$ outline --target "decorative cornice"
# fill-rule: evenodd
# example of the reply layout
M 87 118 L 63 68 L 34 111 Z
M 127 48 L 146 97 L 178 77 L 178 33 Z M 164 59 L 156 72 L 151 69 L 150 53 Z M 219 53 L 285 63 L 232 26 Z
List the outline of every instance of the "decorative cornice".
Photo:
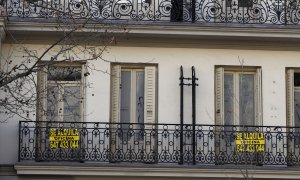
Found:
M 227 169 L 219 168 L 197 168 L 193 167 L 191 168 L 153 167 L 109 167 L 101 166 L 103 167 L 95 166 L 97 167 L 89 166 L 70 166 L 38 165 L 40 166 L 32 165 L 15 165 L 15 169 L 17 170 L 17 174 L 22 175 L 59 175 L 82 176 L 98 176 L 141 177 L 153 178 L 158 177 L 163 177 L 198 178 L 220 178 L 224 177 L 231 178 L 244 178 L 246 171 L 245 169 L 239 169 L 239 167 Z M 300 171 L 296 170 L 291 170 L 265 169 L 247 169 L 249 177 L 267 179 L 299 179 L 300 175 Z
M 15 170 L 13 165 L 0 165 L 0 177 L 3 176 L 11 176 L 16 175 L 16 170 Z
M 265 26 L 267 25 L 261 26 L 258 25 L 254 26 L 244 25 L 244 26 L 212 24 L 208 25 L 202 24 L 190 25 L 192 24 L 170 24 L 166 23 L 164 24 L 160 23 L 128 24 L 111 24 L 106 23 L 102 24 L 88 24 L 78 32 L 104 32 L 108 29 L 112 30 L 116 33 L 124 33 L 132 35 L 141 36 L 154 36 L 183 37 L 187 36 L 198 37 L 236 37 L 241 38 L 245 37 L 268 38 L 282 38 L 294 40 L 300 39 L 300 28 L 295 28 L 292 26 Z M 63 30 L 63 28 L 58 28 L 58 24 L 54 23 L 32 22 L 8 22 L 6 29 L 13 32 L 20 33 L 33 32 L 40 33 L 59 32 Z

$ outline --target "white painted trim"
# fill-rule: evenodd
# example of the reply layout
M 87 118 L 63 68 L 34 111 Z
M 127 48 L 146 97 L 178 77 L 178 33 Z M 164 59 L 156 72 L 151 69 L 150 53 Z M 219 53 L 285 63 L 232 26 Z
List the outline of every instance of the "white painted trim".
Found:
M 86 25 L 86 27 L 76 32 L 103 32 L 107 29 L 114 31 L 116 33 L 123 33 L 135 35 L 153 35 L 160 36 L 158 35 L 169 36 L 206 36 L 229 37 L 253 37 L 276 38 L 300 39 L 300 29 L 292 26 L 282 26 L 266 25 L 262 26 L 258 25 L 239 25 L 231 24 L 227 25 L 201 24 L 191 24 L 184 23 L 178 24 L 162 23 L 124 24 L 118 24 L 117 21 L 114 25 L 115 28 L 112 28 L 110 24 L 98 24 L 100 25 L 91 24 Z M 7 22 L 6 30 L 11 31 L 24 33 L 41 32 L 59 32 L 59 29 L 57 29 L 57 24 L 53 23 L 33 22 Z
M 75 166 L 51 166 L 43 165 L 45 166 L 21 165 L 14 165 L 18 175 L 60 175 L 83 176 L 110 176 L 115 177 L 119 176 L 126 177 L 170 177 L 193 178 L 198 178 L 202 177 L 211 178 L 243 178 L 243 172 L 245 175 L 245 170 L 238 169 L 238 166 L 236 169 L 210 168 L 169 168 L 147 167 L 97 167 Z M 294 170 L 281 170 L 275 169 L 248 169 L 249 176 L 255 178 L 283 179 L 299 179 L 300 175 L 300 171 Z
M 4 17 L 0 17 L 0 44 L 1 42 L 1 41 L 5 39 L 6 35 L 6 31 L 5 33 L 6 27 L 6 21 Z

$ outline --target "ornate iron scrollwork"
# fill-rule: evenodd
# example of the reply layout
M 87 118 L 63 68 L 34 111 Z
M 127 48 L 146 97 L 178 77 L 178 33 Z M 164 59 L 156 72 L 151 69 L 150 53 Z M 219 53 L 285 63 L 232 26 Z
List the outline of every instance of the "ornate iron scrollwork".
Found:
M 117 126 L 110 126 L 110 123 L 52 122 L 20 122 L 19 133 L 19 161 L 74 161 L 113 162 L 166 163 L 173 163 L 194 164 L 194 160 L 197 165 L 212 164 L 218 165 L 229 164 L 277 165 L 300 166 L 300 161 L 299 157 L 300 149 L 300 137 L 298 128 L 292 127 L 283 127 L 257 126 L 253 127 L 239 126 L 229 126 L 197 125 L 193 128 L 192 124 L 184 124 L 183 130 L 179 124 L 153 124 L 147 127 L 143 124 L 117 124 Z M 195 143 L 191 143 L 194 135 Z M 184 143 L 180 143 L 182 137 Z
M 64 0 L 60 1 L 56 0 L 27 0 L 23 1 L 13 0 L 6 0 L 2 9 L 2 16 L 25 18 L 43 18 L 47 19 L 56 18 L 74 18 L 83 19 L 90 18 L 94 20 L 122 20 L 145 21 L 185 21 L 217 23 L 232 23 L 255 24 L 299 24 L 300 18 L 300 5 L 298 1 L 294 0 L 207 0 L 159 0 L 155 1 L 151 0 Z

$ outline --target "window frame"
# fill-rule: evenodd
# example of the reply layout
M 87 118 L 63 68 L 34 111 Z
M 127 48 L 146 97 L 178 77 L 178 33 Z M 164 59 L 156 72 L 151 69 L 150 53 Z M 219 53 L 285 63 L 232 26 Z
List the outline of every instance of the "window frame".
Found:
M 141 151 L 144 153 L 153 154 L 154 156 L 157 151 L 157 137 L 153 133 L 155 126 L 151 125 L 154 123 L 157 123 L 157 100 L 158 80 L 157 76 L 158 66 L 154 64 L 120 63 L 111 63 L 111 75 L 110 114 L 110 129 L 111 133 L 110 138 L 110 150 L 112 154 L 116 154 L 120 150 L 127 149 L 128 145 L 132 145 L 136 152 Z M 137 134 L 142 132 L 143 138 L 139 139 L 137 145 L 136 142 L 138 141 L 133 141 L 133 137 L 129 139 L 124 142 L 122 136 L 120 138 L 120 133 L 123 134 L 122 125 L 120 125 L 120 115 L 121 107 L 120 103 L 121 99 L 120 89 L 121 83 L 121 75 L 122 69 L 141 69 L 142 67 L 144 70 L 144 76 L 145 80 L 144 89 L 144 123 L 141 125 L 137 125 L 129 126 L 133 132 Z M 125 128 L 125 134 L 129 130 Z M 111 161 L 116 161 L 113 157 Z M 131 93 L 133 92 L 131 89 Z M 155 159 L 152 160 L 155 161 Z
M 57 121 L 62 122 L 64 122 L 64 106 L 65 102 L 64 99 L 65 87 L 79 87 L 80 89 L 80 97 L 84 97 L 81 89 L 81 81 L 47 81 L 47 90 L 48 90 L 48 86 L 51 86 L 58 87 L 58 100 L 57 105 L 58 103 L 58 108 Z M 80 103 L 80 122 L 82 122 L 83 107 L 83 103 Z M 45 110 L 46 108 L 46 112 L 48 112 L 48 105 L 47 103 Z M 48 91 L 46 97 L 47 96 L 48 98 Z M 46 118 L 47 120 L 47 116 L 46 114 Z M 46 121 L 50 121 L 52 120 L 48 120 Z M 60 111 L 61 108 L 61 113 Z M 83 98 L 79 98 L 81 99 Z
M 136 97 L 137 87 L 136 83 L 137 77 L 136 73 L 139 72 L 144 72 L 145 74 L 145 70 L 141 68 L 124 68 L 122 69 L 121 67 L 121 73 L 124 72 L 130 72 L 131 77 L 130 92 L 130 123 L 138 123 L 136 116 Z M 122 96 L 121 98 L 120 96 L 120 102 L 121 100 Z M 145 89 L 145 84 L 144 87 Z M 119 107 L 121 108 L 121 106 Z M 119 110 L 121 111 L 121 109 Z M 145 92 L 144 93 L 145 95 Z
M 225 66 L 227 65 L 222 66 L 218 65 L 219 66 L 215 66 L 215 124 L 218 125 L 225 125 L 224 98 L 224 77 L 226 73 L 233 73 L 234 83 L 234 91 L 239 91 L 239 80 L 240 74 L 254 74 L 254 105 L 255 117 L 254 122 L 256 123 L 253 125 L 258 125 L 258 126 L 262 125 L 262 101 L 261 94 L 262 90 L 261 77 L 261 67 L 257 66 Z M 240 124 L 239 113 L 239 106 L 240 108 L 239 102 L 234 102 L 234 115 L 233 124 L 231 125 L 243 125 L 241 124 Z M 239 100 L 239 94 L 237 93 L 236 95 Z
M 154 69 L 153 76 L 154 74 L 154 92 L 151 97 L 153 101 L 154 107 L 151 107 L 152 111 L 154 112 L 153 117 L 153 119 L 147 122 L 147 118 L 146 117 L 144 119 L 144 123 L 157 123 L 158 95 L 158 66 L 157 64 L 149 63 L 111 63 L 111 81 L 110 86 L 111 90 L 110 99 L 110 122 L 113 123 L 120 123 L 120 113 L 121 112 L 116 112 L 117 108 L 120 111 L 120 103 L 121 97 L 120 92 L 116 94 L 113 94 L 115 90 L 117 87 L 121 88 L 121 71 L 130 69 L 135 70 L 139 70 L 144 69 L 145 79 L 145 92 L 146 90 L 146 81 L 147 75 L 146 68 L 150 68 Z M 145 116 L 148 110 L 146 106 L 146 99 L 144 99 L 144 116 Z M 117 70 L 115 69 L 113 68 L 117 68 Z M 133 93 L 132 91 L 131 89 L 131 93 Z
M 295 86 L 294 83 L 294 74 L 296 73 L 300 73 L 300 67 L 287 67 L 285 73 L 286 77 L 285 82 L 286 80 L 286 119 L 287 131 L 289 135 L 292 138 L 287 138 L 287 152 L 289 156 L 294 156 L 295 154 L 299 154 L 299 140 L 298 142 L 299 134 L 299 128 L 295 128 L 295 105 L 294 107 L 295 100 L 294 96 L 296 91 L 299 92 L 300 88 L 300 86 Z M 292 162 L 286 162 L 289 164 L 293 165 L 293 160 L 290 161 Z
M 240 114 L 240 106 L 241 106 L 239 102 L 240 102 L 240 83 L 239 81 L 240 75 L 249 74 L 254 75 L 254 86 L 255 86 L 257 79 L 256 81 L 255 75 L 256 77 L 256 72 L 246 71 L 248 72 L 236 71 L 228 70 L 230 71 L 224 70 L 224 76 L 227 74 L 232 74 L 233 76 L 233 94 L 234 98 L 233 103 L 233 112 L 234 118 L 233 120 L 234 124 L 232 125 L 241 125 Z M 257 103 L 255 101 L 257 94 L 254 87 L 254 105 Z M 254 107 L 254 114 L 257 114 L 257 109 Z M 224 113 L 224 121 L 225 119 L 225 111 Z M 256 121 L 256 120 L 257 119 L 253 120 Z M 225 125 L 225 120 L 224 123 Z M 225 96 L 224 97 L 225 99 Z M 225 105 L 224 106 L 225 108 Z
M 296 73 L 300 73 L 300 67 L 287 67 L 286 70 L 286 125 L 290 127 L 294 127 L 295 125 L 295 117 L 294 115 L 295 111 L 294 102 L 294 98 L 295 92 L 300 92 L 300 86 L 295 86 L 294 83 L 294 74 Z
M 50 64 L 47 62 L 42 62 L 40 67 L 42 67 L 38 70 L 37 79 L 37 121 L 48 121 L 47 118 L 47 108 L 48 86 L 55 85 L 60 89 L 63 88 L 63 92 L 65 86 L 80 86 L 80 118 L 79 122 L 84 122 L 85 120 L 85 110 L 86 98 L 85 87 L 86 89 L 85 82 L 86 84 L 85 76 L 86 68 L 85 63 L 80 62 L 66 63 L 62 63 Z M 73 81 L 49 80 L 47 79 L 48 75 L 48 67 L 61 67 L 65 68 L 70 67 L 80 67 L 81 69 L 81 79 L 78 81 Z M 63 115 L 63 111 L 60 115 L 59 113 L 57 118 L 58 122 L 64 122 Z M 64 102 L 63 101 L 59 102 L 58 101 L 58 106 L 63 108 L 64 106 L 63 107 Z M 58 98 L 62 98 L 63 95 L 64 94 L 60 93 Z

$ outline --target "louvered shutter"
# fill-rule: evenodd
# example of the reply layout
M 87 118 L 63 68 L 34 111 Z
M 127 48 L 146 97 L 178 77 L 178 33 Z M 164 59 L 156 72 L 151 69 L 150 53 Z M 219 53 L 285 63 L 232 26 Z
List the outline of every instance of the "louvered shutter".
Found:
M 261 68 L 257 68 L 256 73 L 256 82 L 255 86 L 256 96 L 256 120 L 255 125 L 259 126 L 263 125 L 262 122 L 262 90 L 261 92 L 262 86 L 262 73 Z
M 218 125 L 223 125 L 224 123 L 224 69 L 223 67 L 219 67 L 217 68 L 216 68 L 215 93 L 216 102 L 215 103 L 215 124 Z
M 294 69 L 288 69 L 286 72 L 286 110 L 287 116 L 286 114 L 287 120 L 287 126 L 292 127 L 294 126 Z M 289 164 L 293 165 L 296 161 L 297 163 L 297 157 L 295 157 L 295 139 L 294 134 L 295 136 L 295 130 L 292 128 L 287 128 L 287 133 L 291 133 L 292 134 L 287 134 L 287 137 L 291 137 L 287 139 L 288 149 L 287 162 L 288 166 Z
M 110 128 L 111 133 L 110 140 L 110 147 L 111 151 L 110 161 L 114 161 L 116 160 L 117 150 L 117 146 L 119 142 L 119 140 L 117 136 L 116 135 L 118 125 L 113 123 L 118 123 L 120 122 L 120 92 L 121 72 L 121 67 L 120 65 L 116 65 L 112 67 L 111 78 L 112 79 L 111 84 L 111 117 L 110 122 L 114 124 L 111 125 Z
M 81 117 L 80 120 L 83 122 L 85 122 L 85 118 L 86 102 L 86 78 L 88 77 L 86 77 L 88 73 L 88 65 L 86 64 L 85 63 L 82 67 L 81 83 L 80 85 L 81 89 L 81 93 L 80 94 L 82 102 L 81 103 L 81 115 L 80 113 Z
M 147 123 L 155 123 L 156 111 L 156 80 L 155 82 L 156 76 L 156 68 L 154 67 L 145 67 L 145 86 L 144 105 L 144 122 Z
M 289 69 L 287 70 L 286 79 L 286 96 L 287 100 L 286 101 L 287 105 L 286 109 L 287 107 L 287 126 L 294 126 L 294 71 L 293 69 Z
M 46 99 L 47 93 L 47 71 L 46 67 L 41 67 L 43 68 L 40 68 L 37 74 L 37 121 L 45 121 L 46 119 L 46 103 L 47 97 Z
M 145 67 L 145 85 L 144 106 L 144 122 L 146 123 L 145 128 L 145 132 L 146 136 L 145 137 L 145 141 L 144 146 L 145 144 L 144 150 L 145 148 L 146 157 L 145 161 L 150 162 L 154 161 L 156 160 L 152 157 L 156 157 L 156 137 L 154 125 L 147 125 L 147 123 L 156 123 L 156 67 L 148 66 L 150 67 Z
M 224 123 L 224 68 L 222 67 L 218 67 L 217 69 L 216 67 L 215 82 L 215 108 L 215 124 L 218 125 L 223 125 Z M 221 126 L 216 126 L 215 131 L 215 144 L 216 160 L 215 164 L 222 164 L 222 157 L 226 147 L 226 141 L 224 140 L 224 136 L 222 136 Z
M 257 126 L 261 126 L 263 125 L 262 116 L 262 73 L 261 68 L 257 68 L 256 71 L 256 75 L 255 92 L 256 96 L 255 97 L 256 100 L 255 101 L 256 114 L 255 115 L 255 125 Z M 251 162 L 257 162 L 255 163 L 261 164 L 263 159 L 263 154 L 262 152 L 258 152 L 257 154 L 256 152 L 257 159 Z M 260 128 L 259 132 L 263 132 L 263 128 Z
M 45 125 L 43 121 L 46 121 L 46 114 L 47 106 L 46 108 L 47 102 L 47 69 L 46 67 L 42 67 L 38 70 L 37 75 L 37 90 L 36 88 L 37 94 L 37 112 L 36 121 L 38 121 L 36 125 L 37 125 L 37 130 L 40 130 L 39 126 L 44 127 L 45 127 Z M 49 144 L 49 142 L 47 138 L 46 137 L 46 131 L 38 131 L 34 134 L 36 134 L 36 140 L 37 138 L 35 151 L 36 156 L 35 157 L 36 161 L 40 161 L 44 159 L 43 158 L 42 152 L 45 152 L 45 150 Z M 42 143 L 43 140 L 46 140 L 46 143 Z
M 120 91 L 121 73 L 121 66 L 117 65 L 112 67 L 111 78 L 112 78 L 111 93 L 111 105 L 112 103 L 111 110 L 111 123 L 119 123 L 120 121 Z

